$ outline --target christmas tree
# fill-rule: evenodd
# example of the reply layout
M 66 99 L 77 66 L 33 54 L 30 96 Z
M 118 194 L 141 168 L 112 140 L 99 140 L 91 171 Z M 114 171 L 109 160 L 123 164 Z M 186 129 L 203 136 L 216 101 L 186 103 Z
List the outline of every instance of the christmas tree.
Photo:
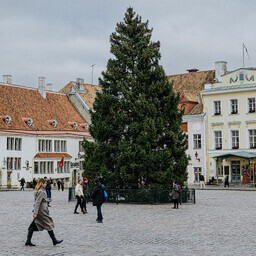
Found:
M 84 175 L 92 179 L 99 176 L 108 188 L 132 188 L 165 189 L 170 188 L 173 180 L 177 180 L 179 184 L 183 184 L 187 177 L 186 168 L 188 163 L 188 159 L 185 153 L 187 147 L 186 136 L 181 131 L 182 113 L 178 110 L 179 98 L 172 90 L 172 84 L 168 80 L 162 67 L 159 63 L 161 57 L 160 52 L 160 42 L 151 42 L 152 29 L 148 29 L 148 21 L 143 23 L 140 16 L 136 15 L 132 8 L 128 8 L 123 22 L 117 24 L 116 30 L 110 37 L 112 58 L 108 60 L 106 71 L 102 73 L 102 79 L 99 79 L 99 83 L 102 87 L 102 93 L 98 93 L 93 106 L 95 111 L 91 111 L 91 119 L 90 132 L 95 141 L 91 142 L 84 140 L 85 156 Z

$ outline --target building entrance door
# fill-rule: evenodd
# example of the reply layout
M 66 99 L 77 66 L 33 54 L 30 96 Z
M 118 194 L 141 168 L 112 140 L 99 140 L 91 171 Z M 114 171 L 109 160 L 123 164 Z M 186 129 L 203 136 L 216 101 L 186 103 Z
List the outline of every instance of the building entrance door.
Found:
M 76 176 L 77 178 L 77 170 L 73 170 L 73 175 L 72 186 L 75 186 L 77 183 Z
M 240 165 L 240 161 L 231 161 L 231 172 L 232 182 L 237 183 L 241 182 L 241 174 Z

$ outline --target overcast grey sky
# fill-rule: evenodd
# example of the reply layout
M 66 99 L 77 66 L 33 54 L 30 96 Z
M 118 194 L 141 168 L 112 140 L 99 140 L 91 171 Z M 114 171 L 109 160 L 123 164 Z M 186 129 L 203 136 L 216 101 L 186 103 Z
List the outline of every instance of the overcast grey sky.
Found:
M 132 6 L 135 12 L 141 16 L 143 21 L 149 20 L 149 27 L 153 28 L 152 41 L 160 41 L 162 58 L 161 62 L 167 75 L 185 73 L 187 69 L 194 68 L 201 70 L 214 69 L 214 62 L 224 60 L 228 62 L 228 71 L 242 67 L 242 45 L 244 41 L 250 56 L 245 58 L 245 66 L 256 66 L 255 60 L 256 46 L 255 28 L 256 20 L 256 1 L 238 0 L 111 0 L 0 0 L 0 82 L 3 74 L 9 74 L 13 76 L 13 83 L 37 87 L 38 76 L 46 76 L 46 83 L 53 83 L 53 90 L 58 90 L 65 86 L 69 81 L 74 80 L 78 77 L 84 78 L 86 83 L 92 83 L 92 72 L 91 65 L 95 63 L 94 70 L 93 83 L 98 85 L 98 78 L 106 67 L 107 61 L 111 56 L 109 38 L 111 33 L 115 31 L 116 24 L 123 20 L 127 7 Z

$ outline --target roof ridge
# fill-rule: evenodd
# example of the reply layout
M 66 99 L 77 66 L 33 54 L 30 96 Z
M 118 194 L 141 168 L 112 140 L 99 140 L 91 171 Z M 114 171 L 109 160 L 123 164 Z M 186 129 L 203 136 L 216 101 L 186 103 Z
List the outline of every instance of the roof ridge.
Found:
M 199 71 L 195 72 L 185 73 L 178 74 L 168 75 L 168 77 L 176 76 L 180 75 L 184 75 L 195 74 L 205 72 L 216 71 L 214 69 L 212 70 Z
M 14 84 L 10 84 L 2 82 L 0 82 L 0 85 L 12 87 L 23 89 L 31 90 L 34 91 L 38 91 L 38 88 L 34 87 L 27 86 L 23 85 Z M 65 95 L 67 94 L 51 90 L 46 90 L 47 93 L 51 93 L 63 95 Z

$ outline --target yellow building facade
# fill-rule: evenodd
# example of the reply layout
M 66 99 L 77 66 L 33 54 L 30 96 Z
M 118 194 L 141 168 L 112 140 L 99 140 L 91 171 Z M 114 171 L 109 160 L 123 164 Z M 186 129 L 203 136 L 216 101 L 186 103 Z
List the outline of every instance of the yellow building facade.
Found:
M 229 182 L 236 183 L 255 183 L 256 178 L 255 174 L 256 146 L 256 70 L 252 69 L 239 69 L 234 71 L 225 73 L 221 78 L 221 82 L 217 82 L 212 84 L 206 84 L 204 90 L 200 92 L 203 104 L 203 110 L 206 114 L 206 144 L 207 172 L 206 181 L 213 177 L 219 181 L 223 181 L 226 174 L 228 175 Z

